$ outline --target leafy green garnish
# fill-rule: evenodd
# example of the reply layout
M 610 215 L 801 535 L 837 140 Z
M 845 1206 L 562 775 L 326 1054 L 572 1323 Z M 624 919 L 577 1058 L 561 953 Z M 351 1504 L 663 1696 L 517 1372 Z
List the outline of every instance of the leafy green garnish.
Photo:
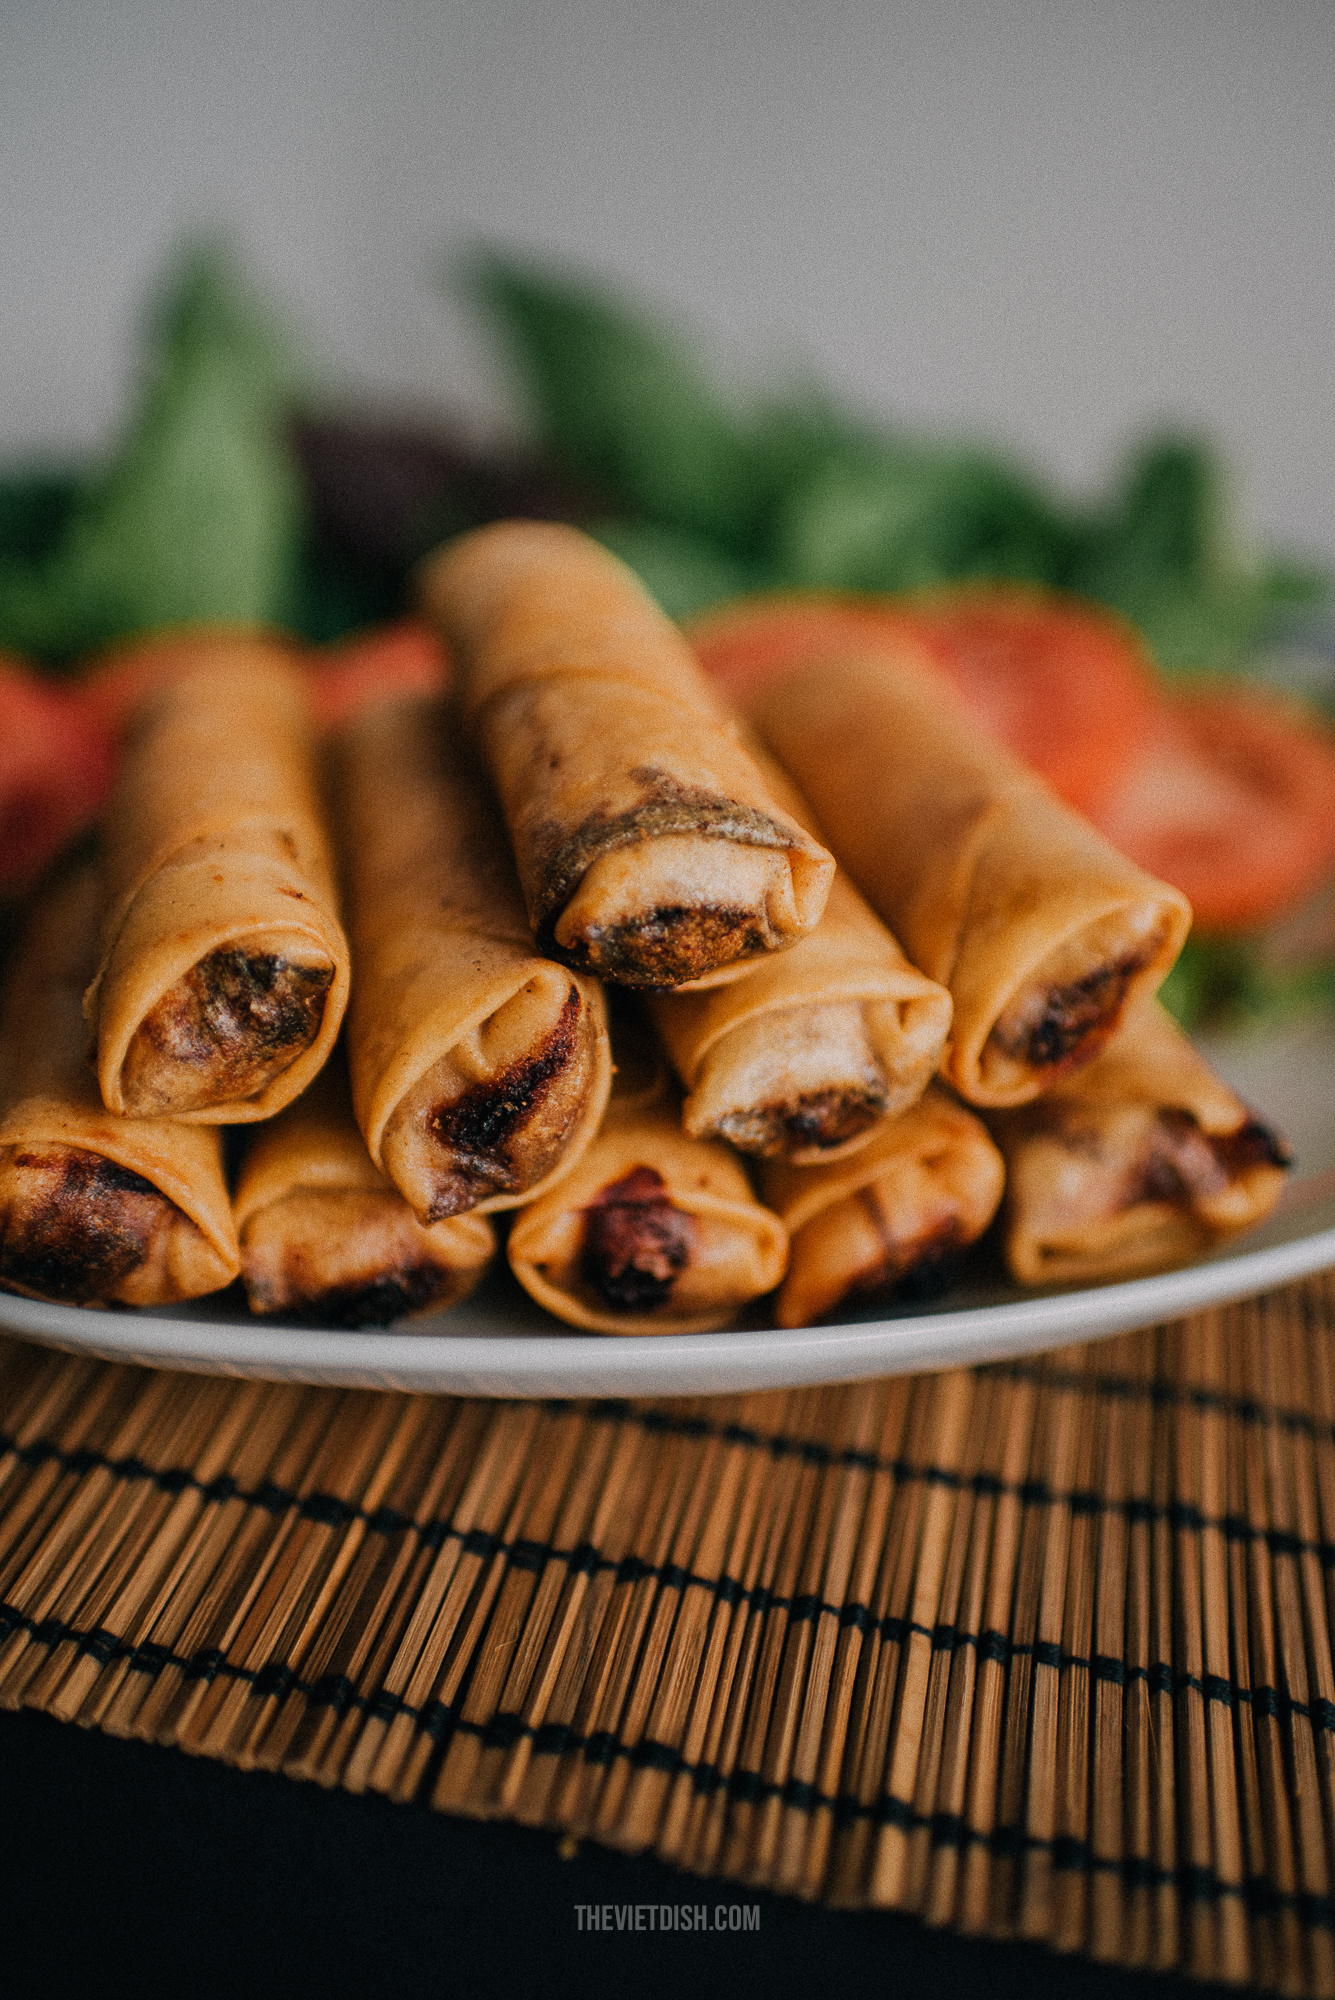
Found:
M 68 656 L 136 631 L 190 621 L 266 622 L 283 618 L 294 593 L 302 527 L 301 487 L 282 434 L 282 417 L 301 372 L 293 345 L 256 299 L 224 249 L 208 244 L 191 247 L 179 261 L 149 318 L 139 411 L 106 468 L 78 483 L 10 485 L 8 508 L 0 497 L 0 638 L 0 642 L 48 659 Z
M 1301 1014 L 1335 1007 L 1335 960 L 1327 959 L 1296 966 L 1271 964 L 1248 937 L 1209 937 L 1192 935 L 1159 992 L 1163 1003 L 1188 1033 L 1204 1030 L 1241 1030 L 1268 1027 Z
M 738 409 L 716 391 L 681 335 L 604 290 L 490 251 L 464 266 L 461 284 L 511 350 L 541 443 L 565 470 L 595 484 L 624 521 L 600 531 L 682 617 L 744 587 L 828 587 L 891 593 L 958 579 L 1007 578 L 1039 582 L 1099 598 L 1139 624 L 1165 668 L 1218 668 L 1241 664 L 1285 611 L 1318 601 L 1330 580 L 1313 566 L 1245 560 L 1228 536 L 1223 479 L 1212 451 L 1197 438 L 1173 435 L 1150 440 L 1134 455 L 1118 487 L 1101 505 L 1075 506 L 997 453 L 949 440 L 929 441 L 869 425 L 803 392 Z

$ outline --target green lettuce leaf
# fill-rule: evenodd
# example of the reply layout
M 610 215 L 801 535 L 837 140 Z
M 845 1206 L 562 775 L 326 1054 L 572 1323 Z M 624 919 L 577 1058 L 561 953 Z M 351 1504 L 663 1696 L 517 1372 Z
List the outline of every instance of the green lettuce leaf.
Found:
M 139 410 L 109 463 L 70 494 L 47 493 L 49 538 L 36 535 L 40 493 L 11 510 L 11 533 L 0 537 L 0 642 L 48 658 L 67 656 L 139 630 L 197 620 L 264 622 L 282 619 L 294 593 L 303 522 L 300 486 L 283 434 L 282 418 L 302 372 L 295 348 L 255 298 L 227 252 L 215 245 L 195 245 L 178 261 L 149 318 Z

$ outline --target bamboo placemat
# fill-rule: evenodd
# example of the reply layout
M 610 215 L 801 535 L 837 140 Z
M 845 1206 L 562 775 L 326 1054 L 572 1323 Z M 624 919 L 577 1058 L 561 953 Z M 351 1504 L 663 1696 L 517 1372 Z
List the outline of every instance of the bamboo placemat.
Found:
M 1229 1309 L 1034 1361 L 849 1387 L 658 1403 L 497 1403 L 249 1383 L 111 1365 L 0 1340 L 0 1702 L 250 1766 L 651 1851 L 684 1868 L 851 1906 L 892 1905 L 973 1932 L 1023 1936 L 1120 1962 L 1335 1995 L 1335 1669 L 1335 1277 Z

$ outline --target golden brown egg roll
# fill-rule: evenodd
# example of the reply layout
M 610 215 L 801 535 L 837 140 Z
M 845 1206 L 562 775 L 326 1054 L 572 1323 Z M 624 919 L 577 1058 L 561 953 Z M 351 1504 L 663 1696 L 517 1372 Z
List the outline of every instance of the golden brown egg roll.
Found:
M 791 949 L 759 965 L 747 978 L 709 991 L 653 995 L 649 1010 L 687 1092 L 682 1121 L 691 1136 L 721 1138 L 748 1154 L 806 1164 L 834 1158 L 867 1142 L 878 1120 L 908 1108 L 922 1093 L 941 1058 L 951 1019 L 950 993 L 912 968 L 892 936 L 841 871 L 836 874 L 822 921 Z
M 789 1269 L 778 1297 L 777 1320 L 784 1327 L 812 1324 L 854 1304 L 906 1294 L 925 1296 L 944 1285 L 960 1252 L 983 1234 L 1001 1201 L 1004 1177 L 1003 1159 L 980 1121 L 935 1084 L 908 1111 L 879 1125 L 868 1143 L 850 1158 L 812 1168 L 767 1163 L 760 1175 L 762 1197 L 785 1221 L 791 1237 Z
M 651 995 L 646 1004 L 687 1094 L 683 1126 L 693 1137 L 720 1138 L 750 1154 L 808 1164 L 839 1156 L 865 1142 L 878 1119 L 905 1109 L 920 1096 L 941 1058 L 952 1015 L 950 994 L 910 966 L 898 943 L 839 869 L 820 923 L 792 947 L 759 963 L 744 978 L 717 988 Z M 749 745 L 773 795 L 794 820 L 819 837 L 810 809 L 782 769 L 759 745 Z
M 425 1224 L 477 1207 L 489 1211 L 511 1207 L 552 1183 L 574 1163 L 597 1129 L 611 1083 L 604 1000 L 597 982 L 536 953 L 500 818 L 482 777 L 461 745 L 453 712 L 439 701 L 413 699 L 379 704 L 356 720 L 338 746 L 339 812 L 356 980 L 346 1033 L 353 1102 L 370 1154 Z
M 220 1290 L 238 1274 L 239 1255 L 217 1129 L 154 1118 L 117 1116 L 103 1106 L 88 1062 L 81 998 L 96 957 L 100 895 L 94 870 L 85 866 L 37 904 L 13 965 L 0 1018 L 0 1289 L 76 1305 L 162 1305 Z
M 746 1303 L 772 1289 L 784 1274 L 788 1235 L 779 1219 L 756 1200 L 741 1164 L 724 1145 L 689 1138 L 681 1129 L 678 1095 L 665 1086 L 662 1069 L 618 1038 L 618 1076 L 599 1133 L 575 1170 L 554 1190 L 520 1211 L 511 1229 L 507 1254 L 516 1277 L 539 1303 L 569 1324 L 609 1334 L 712 1331 L 729 1323 Z
M 112 1111 L 206 1123 L 239 1123 L 272 1116 L 319 1070 L 333 1044 L 348 997 L 349 966 L 320 806 L 304 679 L 289 649 L 263 636 L 203 632 L 156 643 L 149 688 L 132 721 L 107 819 L 105 870 L 106 913 L 101 962 L 85 1001 L 104 1103 Z
M 553 524 L 509 522 L 474 531 L 430 559 L 422 574 L 422 599 L 454 651 L 464 707 L 500 795 L 533 928 L 542 950 L 621 984 L 663 987 L 733 976 L 755 957 L 791 944 L 820 918 L 834 867 L 828 852 L 778 805 L 682 637 L 625 566 L 577 530 Z
M 796 672 L 761 686 L 754 698 L 757 726 L 802 789 L 840 860 L 919 969 L 951 990 L 955 1017 L 942 1073 L 970 1104 L 998 1107 L 1025 1102 L 1098 1051 L 1132 1002 L 1157 990 L 1190 928 L 1190 908 L 1182 894 L 1134 867 L 1011 755 L 979 732 L 929 658 L 905 640 L 902 646 L 814 657 Z
M 428 1225 L 419 1223 L 403 1197 L 373 1164 L 353 1116 L 344 1060 L 338 1051 L 300 1099 L 253 1133 L 240 1171 L 234 1201 L 244 1283 L 251 1310 L 262 1315 L 282 1313 L 337 1327 L 382 1326 L 403 1317 L 442 1311 L 465 1296 L 480 1278 L 495 1249 L 494 1227 L 475 1211 Z
M 992 1131 L 1006 1159 L 1008 1180 L 1003 1223 L 1003 1248 L 1012 1275 L 1022 1284 L 1094 1282 L 1136 1276 L 1184 1263 L 1264 1219 L 1278 1200 L 1290 1154 L 1284 1139 L 1256 1119 L 1201 1056 L 1156 1001 L 1139 1005 L 1098 1059 L 1032 1104 L 991 1117 Z

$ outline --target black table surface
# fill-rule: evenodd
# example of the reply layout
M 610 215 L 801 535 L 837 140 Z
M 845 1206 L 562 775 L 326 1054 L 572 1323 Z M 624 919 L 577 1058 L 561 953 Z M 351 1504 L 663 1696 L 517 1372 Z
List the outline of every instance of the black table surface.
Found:
M 728 1994 L 882 1996 L 975 1992 L 988 1998 L 1078 1996 L 1083 2000 L 1189 2000 L 1229 1992 L 1170 1976 L 1129 1973 L 1025 1944 L 963 1938 L 894 1913 L 830 1911 L 583 1844 L 572 1854 L 551 1833 L 469 1821 L 194 1759 L 174 1750 L 117 1741 L 30 1713 L 0 1714 L 0 1990 L 16 1996 L 235 1996 L 523 1995 L 533 1993 Z M 658 1929 L 664 1905 L 704 1911 L 706 1930 Z M 758 1928 L 719 1931 L 734 1906 L 758 1911 Z M 590 1929 L 587 1907 L 596 1905 L 609 1927 Z

